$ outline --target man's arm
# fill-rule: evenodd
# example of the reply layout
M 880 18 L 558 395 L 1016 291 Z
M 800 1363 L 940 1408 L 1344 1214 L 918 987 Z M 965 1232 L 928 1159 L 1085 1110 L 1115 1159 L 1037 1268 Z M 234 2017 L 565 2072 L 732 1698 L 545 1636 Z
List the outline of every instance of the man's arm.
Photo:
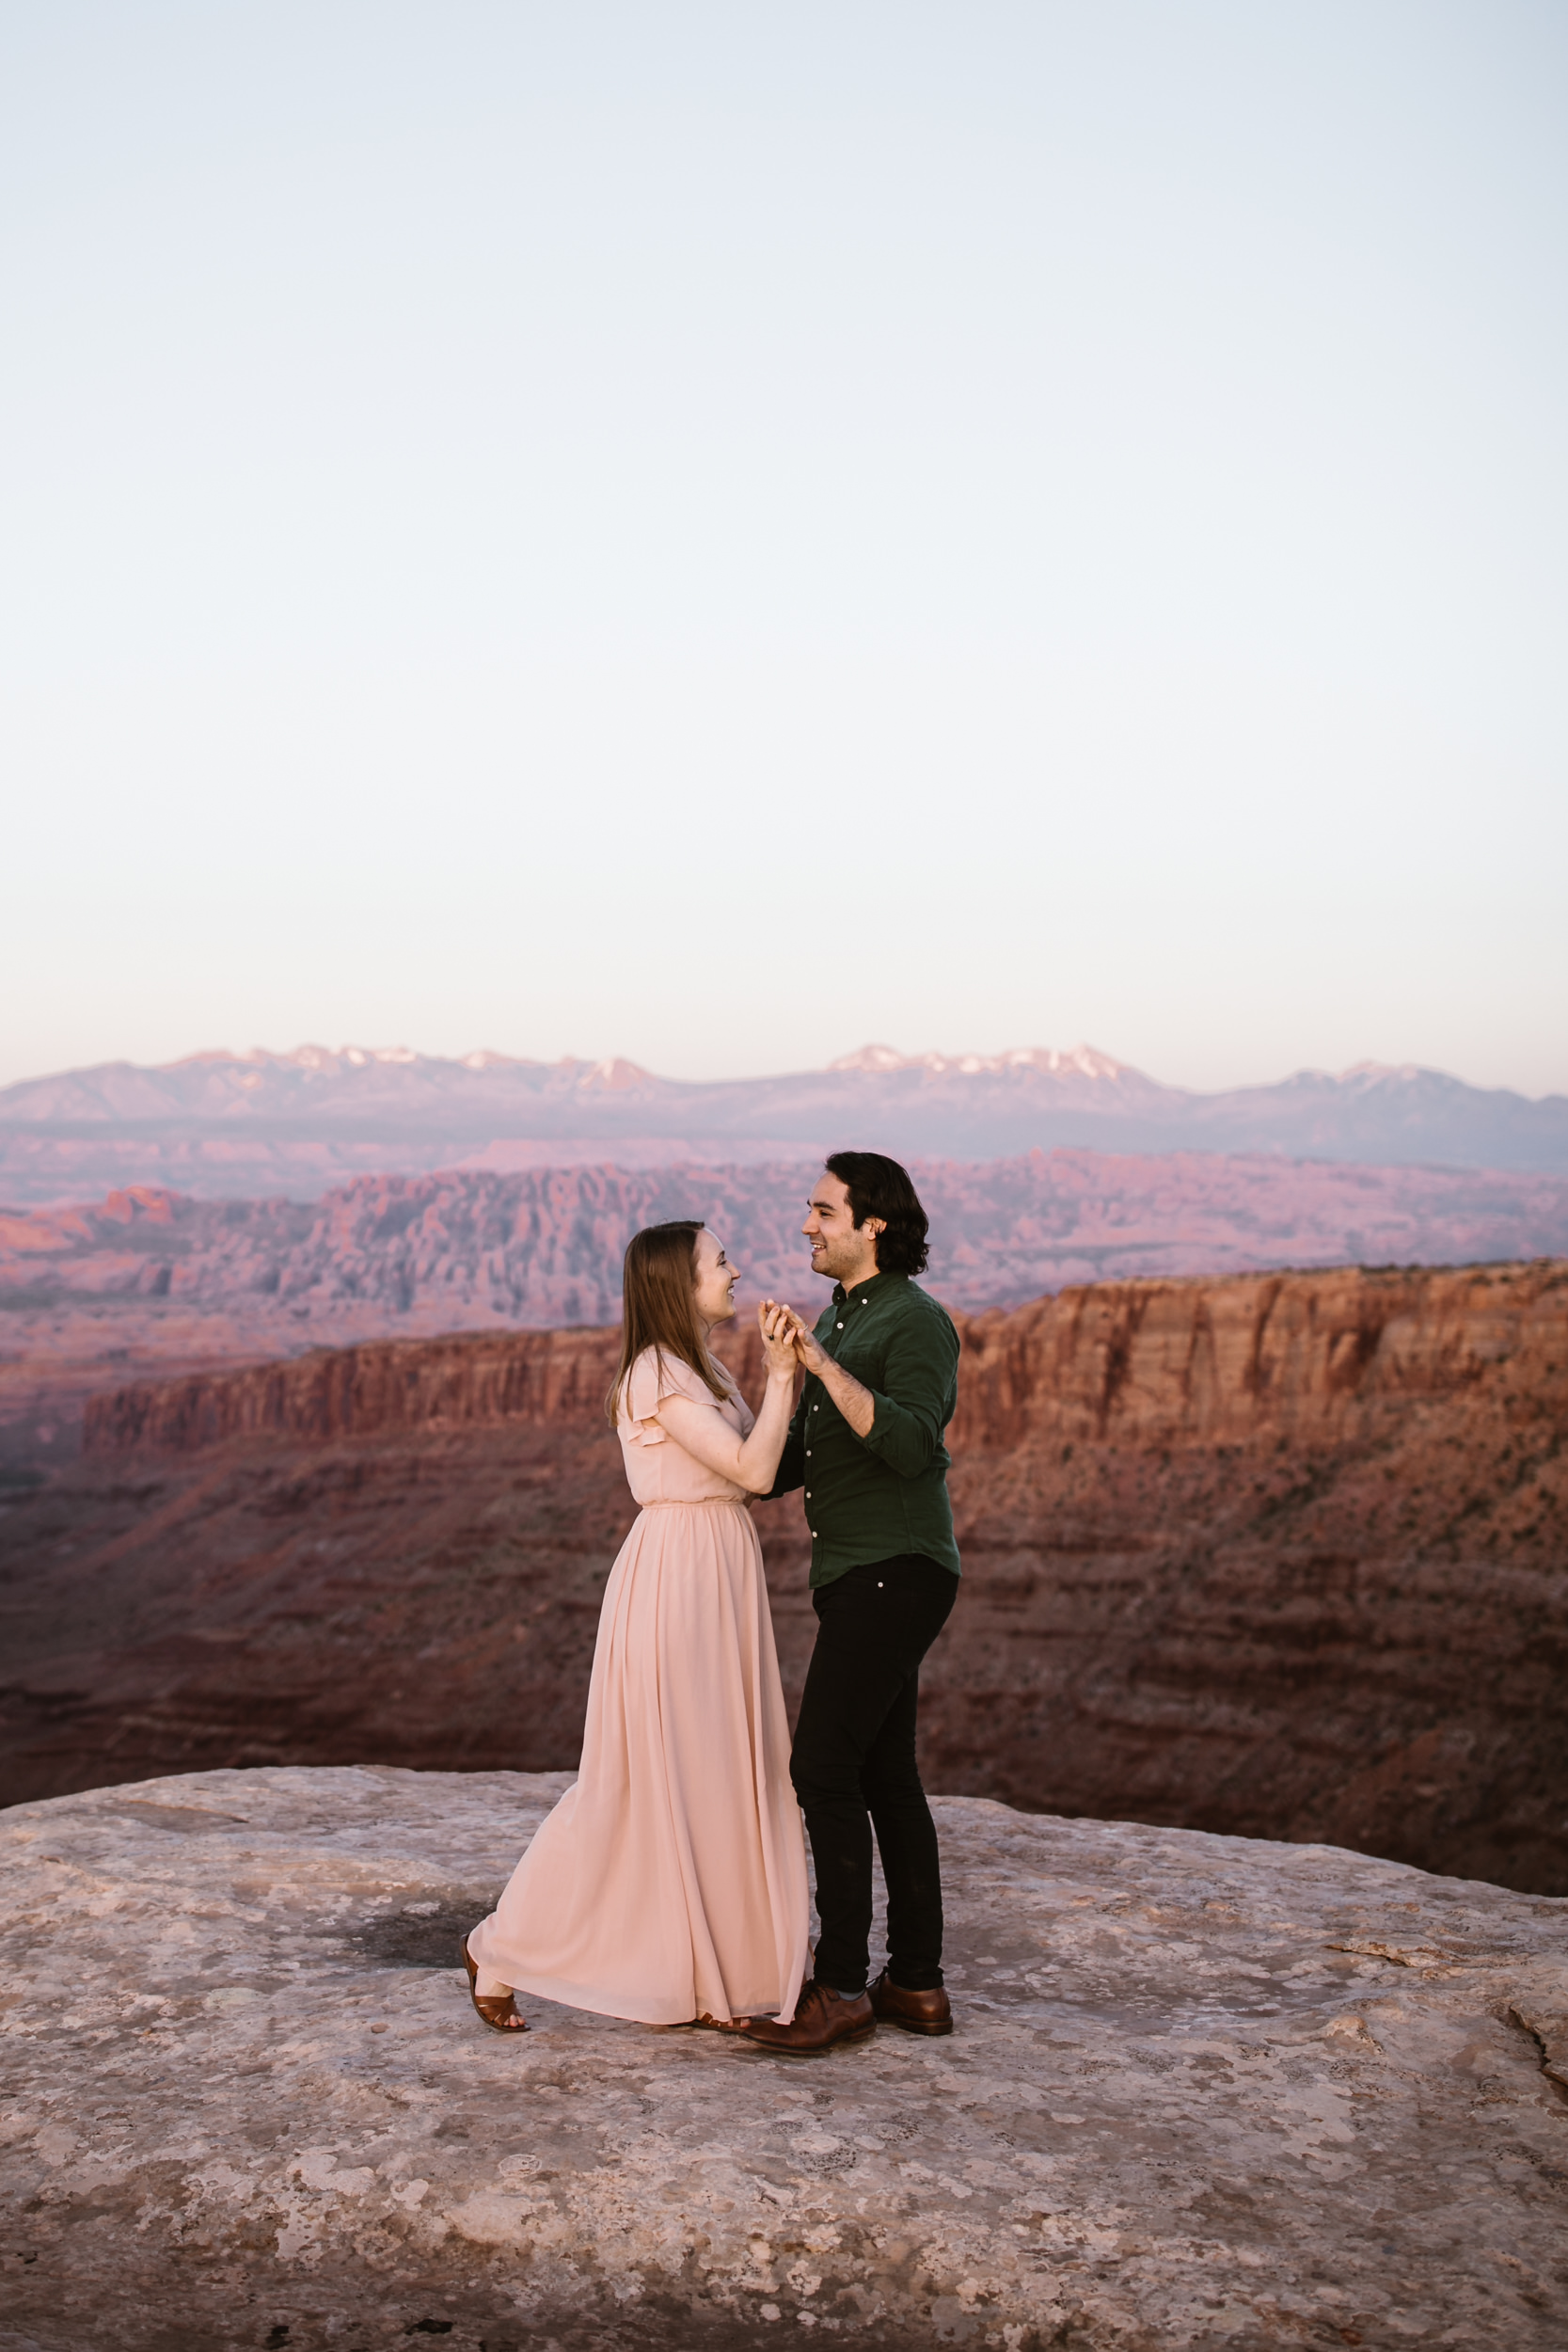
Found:
M 853 1432 L 864 1439 L 872 1429 L 877 1402 L 876 1393 L 856 1379 L 824 1351 L 813 1336 L 810 1341 L 812 1352 L 809 1358 L 804 1356 L 799 1339 L 796 1345 L 806 1362 L 807 1370 L 820 1378 L 830 1397 Z
M 902 1321 L 891 1339 L 883 1375 L 884 1392 L 864 1392 L 873 1400 L 874 1415 L 865 1440 L 868 1449 L 900 1475 L 911 1479 L 925 1473 L 939 1452 L 958 1359 L 958 1335 L 945 1316 L 924 1312 Z
M 927 1468 L 941 1444 L 946 1404 L 958 1360 L 958 1336 L 945 1317 L 923 1315 L 903 1320 L 891 1338 L 884 1373 L 885 1390 L 872 1391 L 839 1365 L 802 1327 L 796 1334 L 797 1351 L 809 1373 L 818 1377 L 850 1429 L 899 1475 L 916 1477 Z

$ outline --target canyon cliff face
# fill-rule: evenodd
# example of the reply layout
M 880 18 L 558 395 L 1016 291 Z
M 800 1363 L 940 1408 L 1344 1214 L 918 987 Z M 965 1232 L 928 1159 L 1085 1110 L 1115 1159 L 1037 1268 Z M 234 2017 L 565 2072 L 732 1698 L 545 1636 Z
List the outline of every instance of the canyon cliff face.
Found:
M 958 1409 L 950 1433 L 952 1450 L 1015 1453 L 1055 1438 L 1144 1445 L 1253 1443 L 1275 1436 L 1305 1441 L 1364 1438 L 1414 1405 L 1456 1399 L 1497 1375 L 1551 1418 L 1568 1404 L 1568 1269 L 1548 1262 L 1522 1268 L 1419 1269 L 1262 1276 L 1224 1280 L 1103 1283 L 981 1317 L 954 1312 L 963 1352 Z M 101 1454 L 149 1446 L 180 1452 L 236 1436 L 267 1434 L 318 1439 L 517 1420 L 578 1428 L 597 1420 L 619 1356 L 618 1327 L 378 1342 L 172 1382 L 135 1384 L 92 1400 L 85 1415 L 84 1448 Z M 740 1318 L 719 1335 L 719 1348 L 743 1383 L 760 1381 L 762 1359 L 755 1325 Z
M 1008 1449 L 1058 1437 L 1142 1445 L 1253 1445 L 1272 1438 L 1308 1443 L 1365 1439 L 1423 1406 L 1444 1406 L 1489 1387 L 1505 1389 L 1520 1409 L 1556 1422 L 1568 1399 L 1568 1268 L 1547 1263 L 1521 1268 L 1340 1270 L 1223 1281 L 1103 1283 L 963 1323 L 964 1374 L 954 1434 L 959 1448 Z
M 1543 1892 L 1568 1891 L 1568 1747 L 1560 1698 L 1568 1653 L 1568 1266 L 1539 1266 L 1101 1284 L 959 1322 L 963 1346 L 952 1488 L 966 1572 L 959 1606 L 926 1670 L 922 1735 L 931 1786 L 1035 1808 L 1335 1843 Z M 135 1385 L 88 1403 L 84 1467 L 7 1514 L 6 1637 L 15 1664 L 0 1704 L 0 1749 L 11 1795 L 47 1794 L 136 1773 L 245 1762 L 378 1762 L 549 1770 L 574 1761 L 602 1581 L 632 1512 L 602 1411 L 617 1335 L 590 1329 L 381 1343 L 175 1382 Z M 787 1688 L 796 1694 L 812 1639 L 804 1531 L 795 1500 L 758 1507 Z M 738 1329 L 725 1352 L 754 1393 L 755 1335 Z
M 939 1785 L 1069 1809 L 1338 1843 L 1542 1889 L 1568 1891 L 1568 1748 L 1560 1699 L 1568 1654 L 1568 1270 L 1547 1266 L 1512 1271 L 1296 1277 L 1214 1285 L 1113 1285 L 968 1327 L 954 1495 L 960 1540 L 976 1569 L 967 1634 L 949 1658 L 930 1731 Z
M 619 1328 L 453 1336 L 436 1340 L 379 1342 L 216 1374 L 198 1373 L 171 1381 L 136 1384 L 89 1399 L 84 1412 L 83 1445 L 89 1455 L 144 1448 L 181 1454 L 237 1437 L 277 1436 L 312 1441 L 519 1422 L 576 1432 L 603 1424 L 605 1399 L 620 1355 Z M 752 1349 L 726 1350 L 748 1366 Z

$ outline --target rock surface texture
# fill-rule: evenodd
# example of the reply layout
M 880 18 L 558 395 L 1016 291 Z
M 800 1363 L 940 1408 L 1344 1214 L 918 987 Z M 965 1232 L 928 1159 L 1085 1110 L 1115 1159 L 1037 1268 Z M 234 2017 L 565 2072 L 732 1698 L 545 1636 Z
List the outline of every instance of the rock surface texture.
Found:
M 755 2345 L 815 2335 L 860 2345 L 1135 2352 L 1216 2346 L 1558 2352 L 1568 2336 L 1568 1905 L 1319 1849 L 1030 1817 L 975 1799 L 938 1803 L 948 1876 L 954 2037 L 932 2042 L 891 2033 L 822 2060 L 787 2060 L 708 2033 L 648 2029 L 531 2002 L 528 2036 L 502 2042 L 473 2018 L 452 1946 L 496 1890 L 565 1777 L 271 1769 L 162 1779 L 15 1808 L 0 1818 L 5 1890 L 3 2344 L 11 2352 L 358 2352 L 437 2336 L 458 2352 Z

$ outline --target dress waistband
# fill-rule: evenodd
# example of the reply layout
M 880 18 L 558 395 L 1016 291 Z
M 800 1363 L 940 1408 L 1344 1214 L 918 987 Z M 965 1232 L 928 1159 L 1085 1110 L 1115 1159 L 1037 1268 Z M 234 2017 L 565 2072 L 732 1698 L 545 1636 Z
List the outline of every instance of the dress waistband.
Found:
M 746 1499 L 739 1496 L 713 1496 L 709 1497 L 655 1499 L 641 1504 L 641 1510 L 676 1508 L 727 1507 L 746 1508 Z

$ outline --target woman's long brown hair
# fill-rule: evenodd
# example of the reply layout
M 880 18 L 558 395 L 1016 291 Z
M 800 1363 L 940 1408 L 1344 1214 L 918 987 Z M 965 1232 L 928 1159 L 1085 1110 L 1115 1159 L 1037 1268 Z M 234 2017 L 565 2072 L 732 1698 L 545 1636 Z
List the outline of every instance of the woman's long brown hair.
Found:
M 617 1375 L 606 1400 L 607 1419 L 616 1424 L 622 1393 L 632 1363 L 650 1345 L 688 1365 L 722 1402 L 731 1392 L 714 1367 L 695 1309 L 696 1235 L 704 1229 L 703 1220 L 676 1220 L 643 1229 L 633 1236 L 625 1253 L 623 1343 Z

